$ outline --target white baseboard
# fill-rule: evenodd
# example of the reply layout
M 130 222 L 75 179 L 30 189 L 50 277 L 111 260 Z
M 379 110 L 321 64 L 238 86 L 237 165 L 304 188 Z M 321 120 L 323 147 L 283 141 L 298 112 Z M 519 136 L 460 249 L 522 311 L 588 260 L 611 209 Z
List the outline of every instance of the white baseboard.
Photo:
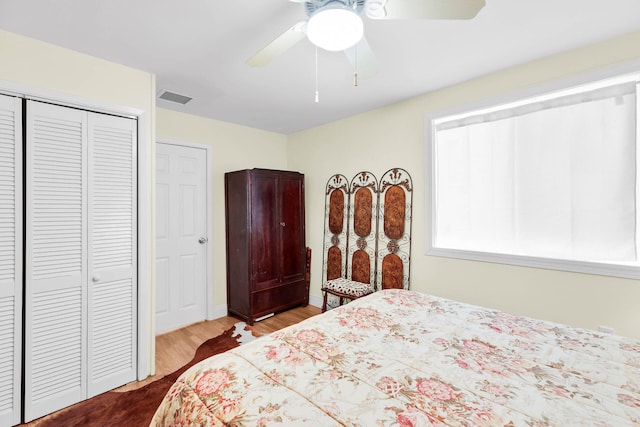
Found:
M 323 298 L 318 296 L 310 295 L 309 302 L 309 304 L 319 308 L 321 308 L 323 303 Z
M 212 320 L 220 318 L 227 316 L 227 305 L 225 304 L 223 305 L 214 307 L 209 314 L 207 321 L 208 320 Z

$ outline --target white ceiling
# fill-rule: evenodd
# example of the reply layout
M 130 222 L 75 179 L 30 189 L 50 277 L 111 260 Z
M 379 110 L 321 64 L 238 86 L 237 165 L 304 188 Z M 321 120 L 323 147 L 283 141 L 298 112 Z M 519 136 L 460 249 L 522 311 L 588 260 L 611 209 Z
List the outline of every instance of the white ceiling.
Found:
M 640 29 L 640 0 L 486 0 L 486 5 L 474 19 L 461 21 L 427 20 L 374 21 L 365 17 L 365 35 L 379 62 L 380 70 L 374 77 L 359 80 L 359 86 L 353 87 L 353 70 L 343 53 L 319 52 L 319 103 L 315 103 L 315 48 L 305 39 L 265 67 L 251 68 L 244 63 L 247 59 L 306 15 L 301 4 L 281 0 L 0 0 L 0 28 L 140 69 L 156 73 L 158 91 L 165 89 L 192 97 L 192 101 L 184 106 L 159 100 L 157 106 L 238 124 L 287 134 L 371 110 L 501 69 Z

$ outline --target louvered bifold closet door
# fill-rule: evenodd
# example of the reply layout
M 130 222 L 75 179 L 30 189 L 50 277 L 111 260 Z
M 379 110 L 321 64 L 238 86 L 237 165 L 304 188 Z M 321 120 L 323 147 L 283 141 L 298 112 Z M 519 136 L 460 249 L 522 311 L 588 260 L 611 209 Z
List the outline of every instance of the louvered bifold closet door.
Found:
M 21 358 L 22 294 L 22 139 L 21 99 L 0 95 L 0 425 L 12 425 L 20 423 Z
M 86 299 L 87 279 L 86 208 L 87 188 L 86 167 L 87 147 L 85 143 L 87 134 L 86 113 L 79 110 L 29 101 L 27 111 L 26 180 L 26 242 L 25 307 L 26 311 L 25 334 L 25 417 L 28 421 L 84 399 L 86 395 Z
M 98 114 L 89 114 L 89 121 L 89 295 L 88 398 L 134 380 L 136 376 L 136 330 L 135 326 L 136 300 L 136 199 L 136 120 Z
M 137 142 L 137 120 L 29 101 L 27 108 L 27 148 L 26 261 L 25 396 L 25 420 L 28 421 L 132 381 L 136 378 L 137 260 L 136 152 Z

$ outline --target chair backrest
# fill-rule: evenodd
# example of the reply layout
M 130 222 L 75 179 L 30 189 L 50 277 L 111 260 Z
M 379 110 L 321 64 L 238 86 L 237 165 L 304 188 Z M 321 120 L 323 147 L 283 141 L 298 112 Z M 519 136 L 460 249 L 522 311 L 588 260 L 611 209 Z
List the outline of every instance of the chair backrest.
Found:
M 409 289 L 410 273 L 412 203 L 413 185 L 410 175 L 403 169 L 395 168 L 386 172 L 381 178 L 379 188 L 377 251 L 377 281 L 381 289 L 398 288 Z
M 304 305 L 308 304 L 309 292 L 310 288 L 311 276 L 311 260 L 312 250 L 310 247 L 306 247 L 306 259 L 305 282 L 305 287 L 306 289 L 305 296 L 303 304 Z
M 373 285 L 376 290 L 376 244 L 378 197 L 377 191 L 378 185 L 376 177 L 370 172 L 365 171 L 357 173 L 349 184 L 348 236 L 347 251 L 347 265 L 346 278 L 352 280 Z

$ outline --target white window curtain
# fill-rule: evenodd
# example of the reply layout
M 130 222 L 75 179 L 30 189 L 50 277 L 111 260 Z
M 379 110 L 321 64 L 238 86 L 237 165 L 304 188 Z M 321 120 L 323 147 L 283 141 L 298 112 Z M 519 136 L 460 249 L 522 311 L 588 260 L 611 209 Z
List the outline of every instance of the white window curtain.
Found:
M 636 231 L 636 82 L 615 85 L 497 109 L 435 122 L 434 135 L 433 241 L 433 247 L 579 261 L 627 264 L 637 264 Z

